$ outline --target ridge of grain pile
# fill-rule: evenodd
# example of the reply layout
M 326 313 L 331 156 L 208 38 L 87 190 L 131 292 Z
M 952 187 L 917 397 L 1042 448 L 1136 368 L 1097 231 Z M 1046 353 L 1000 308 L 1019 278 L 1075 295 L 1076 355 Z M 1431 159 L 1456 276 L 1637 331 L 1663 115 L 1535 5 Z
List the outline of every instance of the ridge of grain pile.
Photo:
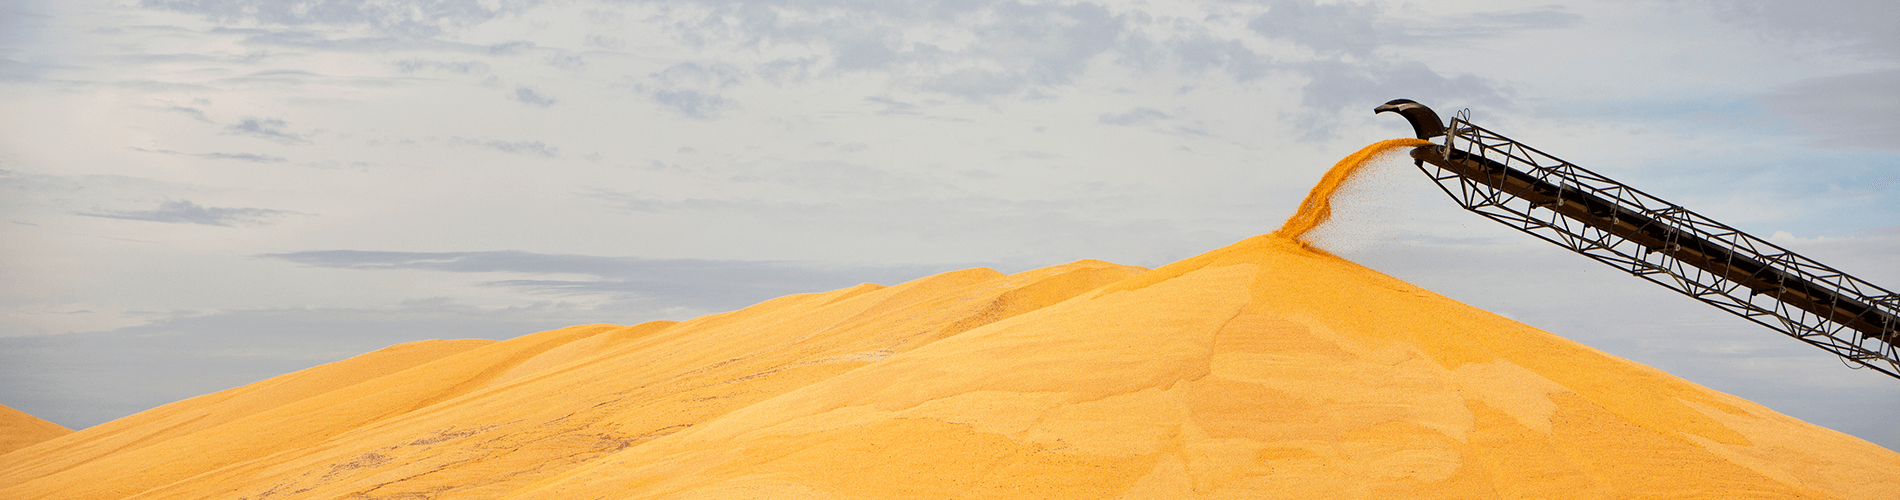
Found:
M 35 416 L 4 405 L 0 405 L 0 455 L 2 455 L 68 434 L 75 432 L 63 426 L 39 418 Z

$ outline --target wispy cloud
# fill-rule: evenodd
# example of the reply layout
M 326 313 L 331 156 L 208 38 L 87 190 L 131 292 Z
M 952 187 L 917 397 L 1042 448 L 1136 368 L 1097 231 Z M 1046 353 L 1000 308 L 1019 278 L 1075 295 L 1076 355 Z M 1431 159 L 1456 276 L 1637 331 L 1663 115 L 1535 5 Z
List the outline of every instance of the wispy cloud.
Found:
M 648 75 L 649 82 L 633 86 L 636 91 L 647 94 L 652 101 L 669 110 L 697 119 L 714 119 L 732 107 L 732 102 L 720 94 L 719 90 L 739 84 L 748 74 L 739 68 L 725 63 L 700 63 L 687 62 L 674 64 L 662 70 Z
M 651 99 L 667 108 L 693 118 L 708 119 L 715 117 L 728 106 L 727 100 L 720 95 L 703 93 L 695 90 L 662 90 L 654 92 Z
M 517 86 L 514 91 L 510 96 L 511 99 L 526 104 L 546 108 L 551 106 L 557 102 L 555 99 L 544 95 L 530 88 L 523 86 Z
M 163 110 L 187 115 L 198 121 L 206 123 L 215 123 L 200 109 L 186 106 L 176 105 L 169 105 L 159 108 Z
M 1399 95 L 1430 102 L 1462 102 L 1486 104 L 1495 108 L 1508 107 L 1507 92 L 1499 89 L 1491 80 L 1469 74 L 1446 76 L 1417 61 L 1389 62 L 1385 61 L 1355 62 L 1339 58 L 1299 64 L 1310 80 L 1302 89 L 1302 111 L 1291 118 L 1299 133 L 1298 138 L 1311 141 L 1329 139 L 1335 134 L 1342 110 Z
M 303 144 L 311 142 L 303 135 L 286 130 L 288 124 L 284 120 L 272 118 L 265 118 L 247 117 L 234 124 L 225 127 L 225 132 L 232 135 L 248 136 L 266 139 L 285 144 Z
M 1246 24 L 1249 29 L 1265 37 L 1292 42 L 1328 56 L 1353 55 L 1360 59 L 1371 57 L 1381 46 L 1456 43 L 1467 42 L 1474 39 L 1499 37 L 1520 31 L 1565 28 L 1580 24 L 1584 18 L 1551 5 L 1532 9 L 1483 11 L 1449 17 L 1409 16 L 1402 18 L 1387 13 L 1388 6 L 1376 3 L 1322 2 L 1315 0 L 1275 0 L 1266 3 L 1267 11 L 1256 15 Z
M 882 116 L 901 115 L 920 115 L 918 106 L 907 102 L 903 102 L 886 96 L 871 96 L 863 100 L 883 105 L 883 109 L 877 113 Z
M 282 157 L 249 153 L 225 153 L 221 152 L 201 153 L 186 153 L 177 151 L 160 149 L 150 149 L 135 147 L 129 147 L 128 149 L 141 152 L 222 160 L 235 160 L 256 163 L 280 163 L 289 161 Z
M 723 63 L 697 63 L 687 62 L 674 64 L 649 76 L 664 86 L 692 86 L 716 88 L 730 87 L 741 82 L 745 76 L 744 71 L 732 65 Z
M 1252 81 L 1267 76 L 1274 67 L 1271 58 L 1252 49 L 1238 39 L 1216 37 L 1206 33 L 1194 33 L 1173 38 L 1163 44 L 1177 59 L 1181 69 L 1189 73 L 1198 73 L 1210 70 L 1224 70 L 1240 81 Z
M 727 42 L 741 47 L 778 44 L 817 48 L 825 54 L 816 61 L 802 56 L 766 63 L 774 79 L 840 72 L 887 73 L 923 90 L 975 99 L 1014 94 L 1029 89 L 1066 84 L 1084 71 L 1092 59 L 1137 44 L 1129 19 L 1095 3 L 1029 4 L 1011 1 L 946 2 L 929 7 L 903 2 L 860 3 L 832 0 L 808 2 L 771 1 L 739 3 L 705 0 L 699 9 L 680 9 L 672 22 L 678 36 L 695 46 Z M 968 34 L 973 42 L 955 47 L 913 41 L 912 33 L 922 29 Z
M 954 266 L 844 266 L 797 262 L 684 259 L 655 259 L 535 253 L 514 251 L 444 252 L 397 252 L 346 250 L 327 250 L 258 255 L 262 257 L 319 267 L 366 270 L 426 270 L 461 273 L 499 273 L 584 276 L 588 279 L 510 279 L 484 282 L 483 285 L 556 295 L 598 294 L 666 306 L 684 306 L 710 310 L 728 310 L 787 294 L 825 291 L 870 282 L 893 284 L 949 270 Z
M 1142 107 L 1118 114 L 1111 113 L 1102 115 L 1098 118 L 1098 122 L 1111 125 L 1126 126 L 1143 125 L 1161 119 L 1170 118 L 1168 114 L 1155 109 Z
M 1894 89 L 1900 88 L 1900 70 L 1886 70 L 1810 79 L 1793 84 L 1761 99 L 1769 109 L 1792 120 L 1818 145 L 1829 147 L 1900 151 L 1900 101 L 1893 98 Z
M 489 64 L 479 61 L 440 61 L 420 59 L 409 59 L 395 62 L 397 69 L 403 73 L 414 73 L 424 71 L 437 71 L 467 75 L 487 74 L 492 70 Z
M 375 1 L 345 0 L 310 0 L 288 1 L 262 0 L 144 0 L 139 4 L 144 7 L 201 15 L 208 19 L 223 23 L 247 22 L 272 25 L 295 26 L 365 27 L 386 33 L 415 37 L 431 37 L 451 29 L 477 25 L 505 14 L 520 12 L 538 2 L 515 0 L 485 1 L 397 0 Z
M 1391 98 L 1385 88 L 1401 84 L 1420 90 L 1405 95 L 1500 104 L 1506 95 L 1492 81 L 1466 74 L 1444 73 L 1388 55 L 1383 49 L 1398 45 L 1465 42 L 1528 30 L 1576 26 L 1582 18 L 1556 7 L 1499 10 L 1436 18 L 1400 17 L 1379 3 L 1324 3 L 1313 0 L 1279 0 L 1204 8 L 1205 17 L 1175 12 L 1178 17 L 1135 15 L 1094 2 L 1028 4 L 1012 1 L 978 1 L 935 4 L 929 8 L 895 1 L 872 7 L 842 0 L 727 2 L 715 0 L 685 0 L 702 8 L 667 12 L 674 34 L 694 46 L 725 44 L 746 50 L 775 45 L 819 50 L 822 54 L 761 63 L 750 70 L 762 76 L 775 64 L 795 64 L 805 70 L 765 77 L 773 81 L 852 73 L 885 77 L 894 88 L 986 101 L 1006 96 L 1039 96 L 1071 83 L 1094 65 L 1113 64 L 1141 71 L 1173 70 L 1192 75 L 1219 70 L 1244 83 L 1277 74 L 1316 82 L 1303 88 L 1298 116 L 1309 139 L 1331 137 L 1343 102 L 1376 102 Z M 728 101 L 709 80 L 736 78 L 712 71 L 720 63 L 684 63 L 655 76 L 660 83 L 650 97 L 669 108 L 700 119 L 714 116 Z M 885 105 L 882 114 L 913 114 L 917 110 L 888 96 L 868 99 Z M 1240 23 L 1241 31 L 1209 29 L 1221 23 Z M 1206 134 L 1187 127 L 1176 134 Z M 943 33 L 955 33 L 957 41 L 943 41 Z
M 1253 18 L 1247 25 L 1250 29 L 1268 37 L 1286 39 L 1325 53 L 1337 53 L 1366 54 L 1381 44 L 1381 38 L 1392 31 L 1386 30 L 1378 4 L 1343 2 L 1321 4 L 1313 0 L 1278 0 L 1270 3 L 1268 11 Z
M 206 207 L 187 200 L 165 201 L 156 208 L 148 210 L 106 210 L 96 209 L 92 212 L 82 212 L 75 215 L 117 219 L 173 223 L 194 224 L 227 227 L 265 225 L 271 223 L 271 219 L 299 213 L 290 211 L 258 208 Z
M 1842 0 L 1830 2 L 1796 2 L 1765 0 L 1739 0 L 1724 2 L 1697 2 L 1698 6 L 1710 9 L 1717 18 L 1749 28 L 1768 36 L 1801 42 L 1824 41 L 1841 44 L 1837 51 L 1890 61 L 1900 57 L 1900 30 L 1893 29 L 1892 20 L 1900 17 L 1900 3 L 1881 0 Z
M 556 158 L 560 155 L 558 147 L 550 146 L 541 141 L 524 141 L 480 140 L 460 137 L 453 137 L 451 140 L 458 144 L 478 146 L 507 153 L 537 156 L 545 158 Z

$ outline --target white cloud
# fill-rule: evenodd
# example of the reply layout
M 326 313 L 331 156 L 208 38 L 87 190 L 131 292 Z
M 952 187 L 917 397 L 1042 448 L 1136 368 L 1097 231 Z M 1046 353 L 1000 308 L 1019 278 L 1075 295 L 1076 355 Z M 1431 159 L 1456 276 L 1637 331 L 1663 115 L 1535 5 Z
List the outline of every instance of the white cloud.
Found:
M 235 124 L 227 125 L 224 129 L 228 134 L 261 138 L 285 144 L 306 144 L 311 141 L 302 134 L 291 132 L 286 129 L 288 125 L 284 120 L 272 118 L 245 117 Z
M 234 160 L 255 163 L 281 163 L 289 161 L 282 157 L 251 153 L 225 153 L 221 152 L 201 153 L 187 153 L 169 150 L 128 147 L 127 149 L 141 152 L 222 160 Z
M 208 19 L 223 23 L 256 23 L 270 25 L 297 26 L 313 25 L 369 28 L 382 32 L 405 36 L 422 37 L 437 35 L 446 30 L 480 24 L 500 16 L 522 12 L 534 1 L 424 0 L 142 0 L 142 7 L 202 15 Z
M 1813 78 L 1782 88 L 1763 98 L 1764 103 L 1772 110 L 1791 119 L 1816 144 L 1828 147 L 1900 151 L 1900 99 L 1895 99 L 1894 90 L 1900 88 L 1900 69 Z
M 671 110 L 692 118 L 707 119 L 716 117 L 729 106 L 728 101 L 722 96 L 715 94 L 707 94 L 694 90 L 686 89 L 684 90 L 663 90 L 655 91 L 652 95 L 653 101 Z
M 513 251 L 499 252 L 407 252 L 328 250 L 259 255 L 308 266 L 375 271 L 416 270 L 461 273 L 493 273 L 534 275 L 538 279 L 509 279 L 485 281 L 480 284 L 555 295 L 605 295 L 617 301 L 708 311 L 734 310 L 778 296 L 832 290 L 869 282 L 894 284 L 958 268 L 942 266 L 845 267 L 819 263 L 734 261 L 691 259 L 656 259 L 550 254 Z M 571 279 L 552 279 L 565 275 Z
M 1122 126 L 1143 125 L 1153 121 L 1171 117 L 1168 114 L 1155 109 L 1142 107 L 1118 114 L 1104 114 L 1097 120 L 1105 124 Z
M 468 75 L 473 74 L 477 75 L 490 73 L 492 69 L 490 65 L 484 62 L 471 60 L 461 61 L 440 61 L 415 58 L 395 62 L 394 64 L 404 73 L 412 73 L 424 71 L 437 71 Z
M 244 207 L 211 207 L 201 206 L 188 200 L 162 201 L 157 208 L 148 210 L 110 210 L 96 209 L 90 212 L 80 212 L 75 215 L 105 218 L 156 222 L 194 224 L 226 227 L 268 225 L 277 218 L 298 213 L 292 211 Z
M 1816 41 L 1845 44 L 1842 48 L 1867 57 L 1891 60 L 1900 57 L 1900 34 L 1891 28 L 1891 20 L 1900 17 L 1900 5 L 1880 0 L 1851 0 L 1815 3 L 1787 0 L 1735 0 L 1718 2 L 1701 2 L 1720 19 L 1738 24 L 1763 34 L 1794 41 Z
M 556 99 L 544 95 L 530 88 L 523 86 L 516 86 L 514 92 L 509 96 L 514 100 L 526 104 L 543 108 L 549 107 L 556 103 Z
M 1764 95 L 1760 100 L 1767 108 L 1793 121 L 1817 145 L 1834 148 L 1900 151 L 1900 105 L 1893 97 L 1893 89 L 1900 85 L 1900 31 L 1893 30 L 1891 20 L 1900 17 L 1900 4 L 1874 0 L 1858 0 L 1815 3 L 1780 0 L 1746 0 L 1726 2 L 1704 2 L 1717 18 L 1740 25 L 1769 38 L 1806 47 L 1818 53 L 1849 55 L 1853 60 L 1843 61 L 1855 71 L 1803 79 Z
M 513 154 L 536 156 L 551 159 L 560 157 L 559 147 L 550 146 L 541 141 L 519 140 L 514 141 L 500 140 L 483 140 L 458 137 L 450 138 L 454 144 L 477 146 L 496 151 Z

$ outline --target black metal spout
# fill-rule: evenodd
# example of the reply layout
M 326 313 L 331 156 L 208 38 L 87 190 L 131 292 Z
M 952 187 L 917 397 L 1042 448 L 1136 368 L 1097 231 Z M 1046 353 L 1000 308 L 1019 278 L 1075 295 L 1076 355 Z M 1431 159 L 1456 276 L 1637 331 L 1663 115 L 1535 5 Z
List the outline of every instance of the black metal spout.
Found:
M 1446 135 L 1444 125 L 1436 113 L 1427 106 L 1408 99 L 1395 99 L 1375 108 L 1375 113 L 1390 112 L 1395 112 L 1405 117 L 1412 125 L 1418 138 L 1428 140 L 1436 137 Z

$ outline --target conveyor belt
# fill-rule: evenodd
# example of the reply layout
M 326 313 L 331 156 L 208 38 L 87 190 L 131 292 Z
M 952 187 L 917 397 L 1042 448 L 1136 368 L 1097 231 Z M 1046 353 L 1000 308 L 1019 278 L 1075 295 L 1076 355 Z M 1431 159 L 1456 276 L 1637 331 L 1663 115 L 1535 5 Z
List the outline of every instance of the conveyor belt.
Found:
M 1868 367 L 1899 379 L 1900 296 L 1842 272 L 1469 123 L 1462 115 L 1443 129 L 1432 110 L 1409 100 L 1394 100 L 1376 110 L 1399 112 L 1412 122 L 1420 138 L 1445 137 L 1441 146 L 1416 148 L 1412 153 L 1419 167 L 1464 208 L 1840 355 L 1856 367 Z

